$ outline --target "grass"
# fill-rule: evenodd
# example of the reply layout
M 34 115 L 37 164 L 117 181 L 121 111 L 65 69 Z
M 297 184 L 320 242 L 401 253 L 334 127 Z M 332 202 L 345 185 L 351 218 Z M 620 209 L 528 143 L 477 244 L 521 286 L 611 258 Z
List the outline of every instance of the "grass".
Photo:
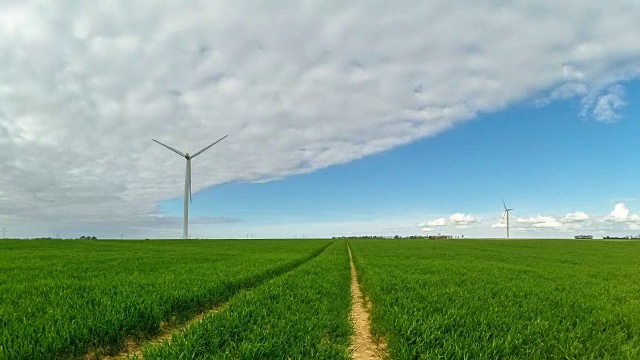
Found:
M 174 335 L 171 342 L 142 349 L 146 359 L 251 359 L 274 358 L 314 359 L 347 359 L 352 326 L 348 318 L 351 304 L 349 259 L 345 240 L 131 241 L 53 241 L 0 241 L 0 359 L 80 359 L 88 353 L 111 354 L 120 351 L 128 338 L 145 339 L 159 334 L 163 324 L 180 324 L 202 311 L 228 301 L 225 309 Z M 372 323 L 374 336 L 387 338 L 389 359 L 449 358 L 472 359 L 640 359 L 640 242 L 567 241 L 553 240 L 499 241 L 349 240 L 362 289 L 372 302 Z
M 447 358 L 472 359 L 520 358 L 537 359 L 640 359 L 640 242 L 549 241 L 398 241 L 350 240 L 351 246 L 363 292 L 373 301 L 372 318 L 374 335 L 387 338 L 390 359 Z
M 0 359 L 61 359 L 80 358 L 90 351 L 109 354 L 120 350 L 128 337 L 143 339 L 160 333 L 162 322 L 181 323 L 197 313 L 227 300 L 242 289 L 255 286 L 295 267 L 315 256 L 331 242 L 324 240 L 288 241 L 243 241 L 0 241 Z
M 350 286 L 350 263 L 345 241 L 337 241 L 316 258 L 290 272 L 284 274 L 260 286 L 232 298 L 226 310 L 206 316 L 201 322 L 181 333 L 175 334 L 171 342 L 158 347 L 143 349 L 144 360 L 197 359 L 349 359 L 348 345 L 352 330 L 349 317 L 351 303 Z

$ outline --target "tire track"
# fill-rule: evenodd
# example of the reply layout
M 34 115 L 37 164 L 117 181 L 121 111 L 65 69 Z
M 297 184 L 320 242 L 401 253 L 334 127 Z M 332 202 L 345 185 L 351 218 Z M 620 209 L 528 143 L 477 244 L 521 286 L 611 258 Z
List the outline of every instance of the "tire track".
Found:
M 199 323 L 208 315 L 216 313 L 224 310 L 229 302 L 236 296 L 244 291 L 248 291 L 280 276 L 290 272 L 310 261 L 316 258 L 326 250 L 335 241 L 331 241 L 330 243 L 300 261 L 281 268 L 273 270 L 273 275 L 261 281 L 242 288 L 224 302 L 198 314 L 186 322 L 179 325 L 170 327 L 166 326 L 162 329 L 160 334 L 152 338 L 137 342 L 133 338 L 129 338 L 126 342 L 124 349 L 115 355 L 99 355 L 94 351 L 87 353 L 84 357 L 85 360 L 122 360 L 134 355 L 143 360 L 142 349 L 151 346 L 156 346 L 165 342 L 170 342 L 173 335 L 182 332 Z
M 199 314 L 180 326 L 174 327 L 167 327 L 161 331 L 161 333 L 154 338 L 137 343 L 133 339 L 129 339 L 126 344 L 125 349 L 118 354 L 109 356 L 109 355 L 94 357 L 88 357 L 88 359 L 111 360 L 122 360 L 135 355 L 141 359 L 143 358 L 142 349 L 149 346 L 157 346 L 165 342 L 171 342 L 173 335 L 186 330 L 192 326 L 202 321 L 203 318 L 210 314 L 216 313 L 225 309 L 228 302 L 229 301 Z

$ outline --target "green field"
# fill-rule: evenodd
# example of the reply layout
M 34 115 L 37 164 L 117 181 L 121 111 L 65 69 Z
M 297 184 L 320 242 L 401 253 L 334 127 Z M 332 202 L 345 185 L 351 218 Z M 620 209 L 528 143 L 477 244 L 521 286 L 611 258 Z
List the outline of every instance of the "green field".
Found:
M 88 352 L 113 353 L 121 349 L 128 337 L 145 338 L 158 334 L 165 323 L 179 323 L 206 309 L 225 301 L 243 289 L 255 286 L 293 268 L 320 253 L 331 242 L 326 240 L 292 241 L 4 241 L 0 242 L 0 359 L 47 359 L 81 357 Z
M 520 358 L 535 359 L 640 359 L 640 242 L 568 241 L 554 240 L 500 241 L 478 240 L 231 240 L 227 241 L 0 241 L 0 359 L 83 359 L 86 355 L 115 354 L 123 349 L 127 341 L 143 342 L 169 328 L 175 330 L 170 342 L 142 346 L 144 359 L 348 359 L 352 330 L 349 256 L 346 245 L 351 247 L 362 290 L 371 301 L 372 333 L 387 341 L 389 359 L 447 358 L 474 359 Z M 183 330 L 180 325 L 196 315 L 223 303 L 224 308 Z
M 442 358 L 491 359 L 519 358 L 536 359 L 640 359 L 640 242 L 564 241 L 370 241 L 350 240 L 362 290 L 372 301 L 372 332 L 387 339 L 390 357 L 396 359 Z
M 144 358 L 153 360 L 205 358 L 228 359 L 349 359 L 348 348 L 351 329 L 349 314 L 351 307 L 350 282 L 350 264 L 345 241 L 340 241 L 333 244 L 319 256 L 296 269 L 249 292 L 245 292 L 231 300 L 226 310 L 208 316 L 202 322 L 175 336 L 170 344 L 155 348 L 151 348 L 144 352 Z M 199 357 L 199 353 L 211 355 Z

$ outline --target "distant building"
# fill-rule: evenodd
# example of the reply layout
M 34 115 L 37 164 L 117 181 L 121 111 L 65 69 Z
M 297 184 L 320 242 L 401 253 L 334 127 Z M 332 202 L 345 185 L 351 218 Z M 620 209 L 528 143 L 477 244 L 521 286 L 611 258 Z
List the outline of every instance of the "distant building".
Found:
M 591 235 L 578 235 L 573 238 L 577 239 L 593 239 L 593 236 Z

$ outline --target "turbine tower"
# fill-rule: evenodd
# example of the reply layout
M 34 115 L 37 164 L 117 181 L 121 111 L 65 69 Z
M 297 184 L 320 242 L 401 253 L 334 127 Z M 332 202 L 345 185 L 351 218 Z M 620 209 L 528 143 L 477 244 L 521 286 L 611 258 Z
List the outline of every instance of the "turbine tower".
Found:
M 184 190 L 184 212 L 183 239 L 188 239 L 188 207 L 191 200 L 191 160 L 197 156 L 201 154 L 213 146 L 227 137 L 228 135 L 224 136 L 215 142 L 192 155 L 188 153 L 184 153 L 157 140 L 153 139 L 152 140 L 161 145 L 181 156 L 186 159 L 185 189 Z
M 502 201 L 504 208 L 504 212 L 502 218 L 503 222 L 506 216 L 507 231 L 507 235 L 506 238 L 509 239 L 509 212 L 515 209 L 510 208 L 507 208 L 505 203 L 504 200 L 503 198 Z

